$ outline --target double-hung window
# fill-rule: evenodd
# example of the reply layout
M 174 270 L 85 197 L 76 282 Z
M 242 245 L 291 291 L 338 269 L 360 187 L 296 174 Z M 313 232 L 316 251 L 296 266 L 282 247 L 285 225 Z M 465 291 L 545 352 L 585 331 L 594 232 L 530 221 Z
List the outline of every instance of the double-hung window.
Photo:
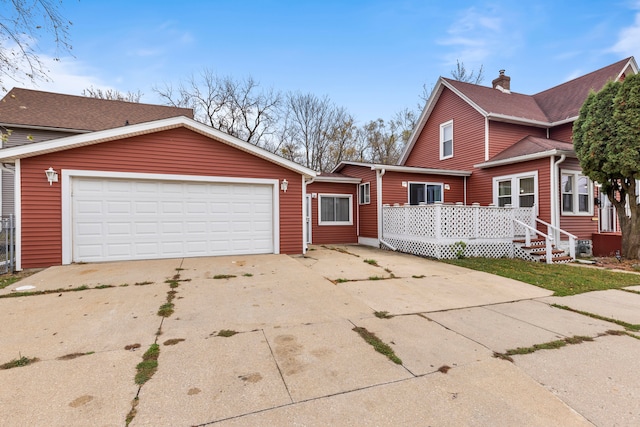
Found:
M 537 172 L 528 173 L 494 178 L 494 202 L 497 206 L 502 207 L 509 205 L 516 207 L 532 207 L 536 204 L 537 194 L 536 196 L 537 176 Z
M 439 183 L 409 183 L 409 203 L 412 205 L 417 205 L 421 203 L 432 204 L 438 202 L 443 202 L 443 184 Z
M 318 225 L 353 225 L 352 202 L 352 195 L 321 194 L 318 196 L 319 212 Z
M 370 204 L 370 184 L 368 181 L 367 183 L 363 183 L 359 185 L 359 204 L 361 205 L 366 204 Z
M 561 184 L 562 213 L 565 215 L 593 215 L 593 191 L 591 181 L 585 176 L 578 171 L 562 171 Z
M 453 157 L 453 120 L 447 122 L 440 125 L 440 160 L 447 159 Z

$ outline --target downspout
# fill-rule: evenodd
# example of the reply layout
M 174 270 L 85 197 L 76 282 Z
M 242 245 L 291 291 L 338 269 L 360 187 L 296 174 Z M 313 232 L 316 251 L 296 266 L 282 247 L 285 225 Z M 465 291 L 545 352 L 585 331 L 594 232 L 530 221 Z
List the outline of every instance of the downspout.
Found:
M 379 243 L 388 247 L 393 250 L 396 250 L 392 246 L 383 241 L 382 237 L 383 233 L 383 226 L 382 203 L 382 177 L 386 174 L 386 169 L 376 169 L 376 186 L 377 202 L 376 200 L 377 208 L 378 236 Z
M 463 199 L 464 205 L 467 205 L 467 176 L 464 176 L 463 179 L 464 179 L 463 184 L 463 190 L 464 194 L 463 195 Z
M 551 158 L 552 165 L 551 194 L 551 225 L 557 228 L 560 228 L 560 219 L 559 186 L 559 165 L 566 160 L 566 155 L 562 154 L 558 160 L 554 162 L 555 157 Z M 554 230 L 554 239 L 557 245 L 559 242 L 560 233 Z

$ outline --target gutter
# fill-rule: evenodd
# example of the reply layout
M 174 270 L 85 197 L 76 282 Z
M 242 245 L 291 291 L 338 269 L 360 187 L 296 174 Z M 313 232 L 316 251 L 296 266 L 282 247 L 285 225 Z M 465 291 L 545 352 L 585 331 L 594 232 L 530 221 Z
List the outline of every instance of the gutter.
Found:
M 382 178 L 387 171 L 384 169 L 376 169 L 377 198 L 377 207 L 378 229 L 378 241 L 382 243 L 383 229 L 382 206 Z

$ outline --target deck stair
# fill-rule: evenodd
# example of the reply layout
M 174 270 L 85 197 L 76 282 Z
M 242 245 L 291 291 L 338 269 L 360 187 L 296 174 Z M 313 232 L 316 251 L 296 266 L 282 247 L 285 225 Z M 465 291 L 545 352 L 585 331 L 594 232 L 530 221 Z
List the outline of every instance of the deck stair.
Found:
M 547 253 L 546 246 L 546 240 L 543 238 L 530 239 L 528 247 L 525 239 L 517 239 L 513 241 L 514 245 L 514 252 L 516 257 L 535 262 L 546 262 L 546 257 Z M 568 263 L 575 260 L 566 251 L 559 249 L 554 245 L 552 245 L 551 256 L 552 263 Z

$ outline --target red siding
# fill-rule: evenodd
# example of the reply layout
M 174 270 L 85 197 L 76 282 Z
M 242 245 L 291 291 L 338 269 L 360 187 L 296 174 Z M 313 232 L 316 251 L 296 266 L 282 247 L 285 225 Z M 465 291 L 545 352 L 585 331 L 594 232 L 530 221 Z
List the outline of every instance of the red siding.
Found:
M 577 236 L 581 239 L 589 240 L 592 238 L 592 234 L 598 232 L 598 224 L 597 215 L 595 211 L 595 205 L 593 215 L 586 216 L 582 215 L 564 215 L 561 210 L 560 219 L 560 227 L 565 230 Z M 581 171 L 579 161 L 575 158 L 567 158 L 564 162 L 559 165 L 560 170 L 568 170 Z M 559 180 L 558 187 L 558 194 L 561 194 L 561 180 Z M 558 205 L 560 210 L 560 205 Z
M 537 171 L 538 177 L 538 194 L 539 218 L 549 223 L 551 218 L 550 211 L 550 162 L 549 158 L 532 161 L 519 163 L 486 169 L 478 169 L 474 171 L 472 176 L 468 180 L 467 204 L 477 202 L 484 206 L 493 203 L 493 178 L 496 177 Z
M 149 173 L 280 179 L 286 179 L 289 183 L 287 193 L 280 191 L 280 253 L 301 253 L 303 249 L 302 196 L 302 179 L 300 174 L 183 128 L 136 137 L 27 158 L 21 161 L 22 211 L 22 268 L 40 267 L 61 264 L 61 191 L 60 182 L 49 186 L 43 172 L 50 166 L 57 170 L 70 169 Z
M 357 230 L 358 214 L 358 200 L 357 196 L 358 186 L 357 184 L 315 182 L 307 186 L 307 193 L 326 194 L 341 194 L 352 195 L 352 203 L 353 225 L 348 226 L 344 225 L 319 225 L 319 197 L 312 199 L 312 244 L 345 244 L 358 242 Z
M 404 165 L 410 166 L 456 170 L 472 170 L 473 165 L 484 161 L 485 151 L 485 119 L 481 114 L 447 88 L 444 88 L 425 126 L 419 136 Z M 440 160 L 440 125 L 453 119 L 453 157 L 445 160 Z
M 362 183 L 370 182 L 370 205 L 359 205 L 359 236 L 378 239 L 377 210 L 377 189 L 376 172 L 369 167 L 350 165 L 346 165 L 340 172 L 345 175 L 362 179 Z
M 549 137 L 552 139 L 567 142 L 572 142 L 572 136 L 573 122 L 565 124 L 550 129 Z
M 388 204 L 392 205 L 397 203 L 402 205 L 409 202 L 408 187 L 403 187 L 401 182 L 424 182 L 449 184 L 450 190 L 444 190 L 444 203 L 464 202 L 464 178 L 447 176 L 435 175 L 413 174 L 387 171 L 383 177 L 383 183 L 382 187 L 383 195 L 383 204 Z
M 489 159 L 490 159 L 507 148 L 529 135 L 544 138 L 546 138 L 546 129 L 500 122 L 490 121 L 489 124 Z

